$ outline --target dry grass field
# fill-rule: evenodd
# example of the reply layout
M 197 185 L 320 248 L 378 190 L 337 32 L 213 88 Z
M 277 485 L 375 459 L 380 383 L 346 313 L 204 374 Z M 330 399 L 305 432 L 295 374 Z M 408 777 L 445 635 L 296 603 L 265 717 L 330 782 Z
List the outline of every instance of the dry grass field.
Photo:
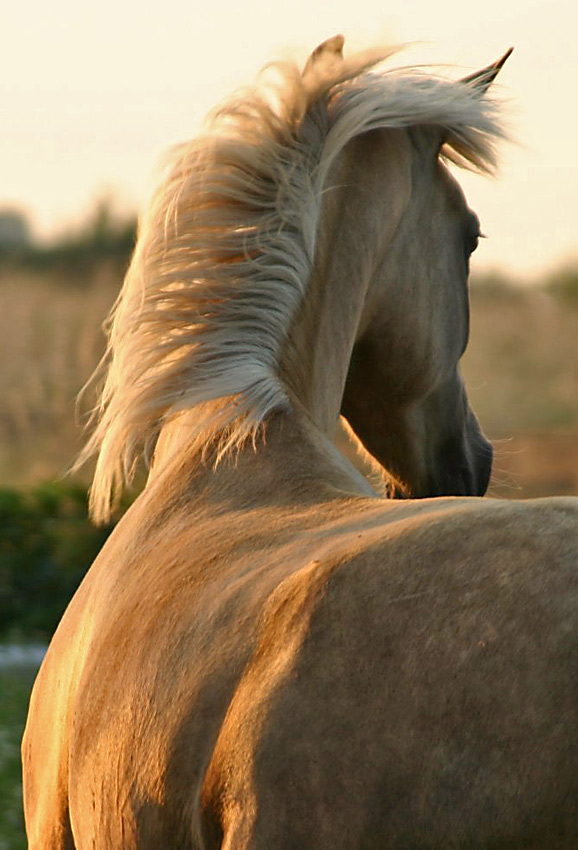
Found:
M 491 494 L 505 498 L 578 492 L 578 303 L 564 300 L 540 289 L 512 290 L 479 286 L 472 287 L 472 327 L 470 345 L 463 364 L 471 400 L 489 437 L 494 441 L 497 456 Z M 102 354 L 103 339 L 100 326 L 117 293 L 121 276 L 118 265 L 100 263 L 81 276 L 26 272 L 0 272 L 3 309 L 0 316 L 0 485 L 27 485 L 63 475 L 82 442 L 80 423 L 90 403 L 90 392 L 81 410 L 75 413 L 75 398 Z
M 572 430 L 578 427 L 578 301 L 560 298 L 542 289 L 490 290 L 486 292 L 480 284 L 473 288 L 470 344 L 463 363 L 471 400 L 487 431 L 493 437 L 508 437 L 527 433 Z
M 464 359 L 463 367 L 472 403 L 496 451 L 490 495 L 502 498 L 525 498 L 549 495 L 578 495 L 578 302 L 560 297 L 541 289 L 487 290 L 473 287 L 470 345 Z
M 494 444 L 495 458 L 490 495 L 499 498 L 532 498 L 550 495 L 578 495 L 578 431 L 563 433 L 544 433 L 516 436 L 504 441 L 498 441 Z
M 24 485 L 61 476 L 66 470 L 82 443 L 81 422 L 90 403 L 90 392 L 85 403 L 77 412 L 75 401 L 80 389 L 89 378 L 102 353 L 103 345 L 101 325 L 115 297 L 119 283 L 111 268 L 102 265 L 81 282 L 66 278 L 54 279 L 45 275 L 21 272 L 0 274 L 0 286 L 3 307 L 0 320 L 0 485 Z

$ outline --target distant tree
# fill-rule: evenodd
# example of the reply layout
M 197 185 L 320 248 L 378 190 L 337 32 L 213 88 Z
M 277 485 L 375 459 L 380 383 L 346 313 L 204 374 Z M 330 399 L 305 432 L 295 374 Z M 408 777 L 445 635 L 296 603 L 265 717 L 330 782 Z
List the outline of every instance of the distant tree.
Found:
M 24 249 L 29 247 L 31 243 L 31 231 L 29 223 L 26 217 L 22 212 L 12 209 L 0 210 L 0 251 L 4 253 Z
M 85 275 L 105 260 L 117 266 L 121 277 L 133 251 L 136 235 L 136 217 L 120 217 L 115 211 L 111 199 L 107 197 L 98 201 L 85 222 L 76 230 L 56 239 L 47 245 L 32 244 L 25 220 L 16 214 L 6 215 L 6 240 L 2 240 L 2 215 L 0 211 L 0 264 L 11 266 L 23 266 L 41 272 L 52 272 L 69 281 L 82 281 Z
M 566 264 L 555 271 L 548 275 L 545 281 L 545 287 L 557 297 L 578 306 L 578 262 Z
M 86 223 L 74 241 L 97 254 L 112 255 L 130 253 L 134 245 L 136 230 L 136 220 L 132 217 L 128 219 L 120 219 L 114 210 L 112 201 L 110 197 L 105 197 L 98 200 Z

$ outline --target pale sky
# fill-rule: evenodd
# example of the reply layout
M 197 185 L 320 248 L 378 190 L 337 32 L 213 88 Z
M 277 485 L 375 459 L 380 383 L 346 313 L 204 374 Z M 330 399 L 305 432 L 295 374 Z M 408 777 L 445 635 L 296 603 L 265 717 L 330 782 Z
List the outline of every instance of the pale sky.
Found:
M 477 269 L 498 267 L 521 277 L 533 277 L 565 260 L 578 259 L 578 85 L 578 5 L 575 0 L 489 0 L 467 4 L 460 0 L 400 0 L 397 4 L 380 0 L 201 0 L 84 0 L 24 0 L 4 8 L 0 38 L 0 207 L 15 206 L 29 214 L 37 235 L 49 236 L 80 224 L 98 197 L 111 194 L 125 211 L 140 208 L 150 193 L 156 164 L 167 146 L 194 136 L 205 113 L 239 85 L 251 81 L 264 62 L 290 55 L 302 60 L 317 43 L 341 31 L 346 37 L 346 51 L 386 42 L 421 42 L 394 61 L 456 65 L 467 71 L 490 63 L 513 44 L 516 50 L 499 77 L 508 123 L 519 144 L 504 146 L 501 173 L 495 181 L 462 174 L 460 179 L 488 237 L 475 256 Z

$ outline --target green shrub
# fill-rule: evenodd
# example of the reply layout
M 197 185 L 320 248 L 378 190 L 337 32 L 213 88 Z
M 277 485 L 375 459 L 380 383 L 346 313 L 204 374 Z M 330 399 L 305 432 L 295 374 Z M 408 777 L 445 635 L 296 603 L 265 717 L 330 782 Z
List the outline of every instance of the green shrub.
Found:
M 87 519 L 87 497 L 85 487 L 75 484 L 50 483 L 39 486 L 29 492 L 0 488 L 0 639 L 12 638 L 45 640 L 50 637 L 75 590 L 110 532 L 111 528 L 94 528 Z

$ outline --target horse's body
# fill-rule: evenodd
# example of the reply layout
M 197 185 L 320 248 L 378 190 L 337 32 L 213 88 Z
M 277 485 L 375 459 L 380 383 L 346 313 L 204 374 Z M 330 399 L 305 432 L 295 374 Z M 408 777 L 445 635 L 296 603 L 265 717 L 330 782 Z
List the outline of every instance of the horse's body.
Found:
M 164 416 L 148 486 L 113 533 L 64 615 L 35 685 L 23 748 L 27 828 L 31 848 L 349 848 L 576 848 L 578 841 L 578 502 L 570 498 L 512 504 L 464 497 L 485 492 L 491 458 L 466 398 L 456 367 L 467 338 L 466 240 L 472 241 L 472 220 L 456 183 L 438 163 L 434 120 L 422 126 L 403 123 L 347 140 L 322 182 L 337 187 L 323 202 L 306 298 L 298 303 L 283 341 L 271 356 L 287 399 L 279 403 L 274 380 L 263 389 L 253 372 L 227 408 L 223 392 L 206 391 L 193 402 L 151 403 L 154 380 L 169 388 L 187 377 L 198 386 L 216 359 L 215 350 L 192 371 L 173 346 L 162 370 L 141 356 L 142 373 L 133 398 L 146 393 L 151 428 Z M 457 494 L 456 498 L 391 501 L 378 498 L 363 478 L 333 447 L 340 408 L 391 476 L 390 490 L 405 495 Z M 171 277 L 159 306 L 172 299 L 164 330 L 184 286 L 173 287 L 176 260 L 151 250 L 146 227 L 136 261 Z M 334 41 L 306 66 L 316 98 L 329 91 L 323 63 L 340 79 Z M 185 331 L 224 307 L 216 282 Z M 120 410 L 109 415 L 99 441 L 119 439 Z M 94 495 L 101 514 L 111 478 L 104 465 Z M 240 261 L 234 250 L 225 261 L 225 241 L 219 245 L 219 263 Z M 475 156 L 475 139 L 462 138 L 461 152 Z M 147 437 L 143 409 L 133 428 Z M 226 386 L 232 375 L 219 369 L 214 381 Z M 197 357 L 190 337 L 177 343 Z M 253 315 L 248 331 L 258 336 L 261 326 Z M 121 304 L 117 326 L 128 332 Z M 428 242 L 415 250 L 417 232 Z M 252 355 L 260 362 L 262 339 Z M 478 78 L 484 89 L 493 73 Z

